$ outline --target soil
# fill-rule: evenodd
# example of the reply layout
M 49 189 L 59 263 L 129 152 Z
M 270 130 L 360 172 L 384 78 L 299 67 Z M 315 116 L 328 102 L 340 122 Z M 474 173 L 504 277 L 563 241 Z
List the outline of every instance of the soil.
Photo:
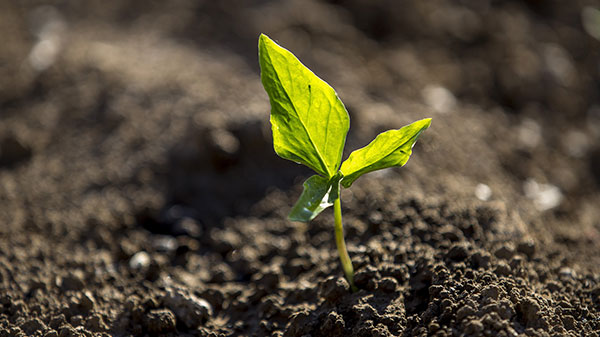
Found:
M 0 1 L 0 99 L 0 336 L 579 336 L 600 336 L 600 46 L 582 12 L 600 4 L 589 1 L 345 1 L 113 1 Z M 310 171 L 275 156 L 271 146 L 268 99 L 260 84 L 256 48 L 260 31 L 279 41 L 335 88 L 349 110 L 352 123 L 346 149 L 353 150 L 366 144 L 379 132 L 432 116 L 433 126 L 422 135 L 407 166 L 366 175 L 342 194 L 346 236 L 359 290 L 351 294 L 335 253 L 332 212 L 325 212 L 307 225 L 285 220 Z

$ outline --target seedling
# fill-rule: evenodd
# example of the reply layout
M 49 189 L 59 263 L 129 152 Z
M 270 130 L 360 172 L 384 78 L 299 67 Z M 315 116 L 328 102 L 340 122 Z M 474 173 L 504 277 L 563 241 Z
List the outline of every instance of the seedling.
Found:
M 272 110 L 270 117 L 275 152 L 281 157 L 307 166 L 317 173 L 306 180 L 303 185 L 303 192 L 287 218 L 293 221 L 309 222 L 329 206 L 334 206 L 335 239 L 343 270 L 352 290 L 356 290 L 353 280 L 354 274 L 352 263 L 347 251 L 343 234 L 340 186 L 348 189 L 357 178 L 366 173 L 394 166 L 402 166 L 408 161 L 415 143 L 421 132 L 429 127 L 431 122 L 430 118 L 420 120 L 396 130 L 391 130 L 381 133 L 368 145 L 351 153 L 345 161 L 341 163 L 343 150 L 349 126 L 349 115 L 343 104 L 332 87 L 318 77 L 305 66 L 289 51 L 281 47 L 262 33 L 259 38 L 259 60 L 261 71 L 261 81 L 269 97 Z

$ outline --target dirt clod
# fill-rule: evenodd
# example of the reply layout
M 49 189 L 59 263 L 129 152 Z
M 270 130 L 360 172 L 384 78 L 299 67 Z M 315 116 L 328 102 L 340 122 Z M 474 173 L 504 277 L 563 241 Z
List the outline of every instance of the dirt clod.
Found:
M 328 313 L 322 326 L 320 329 L 320 333 L 324 336 L 338 336 L 343 335 L 345 324 L 343 317 L 334 311 Z
M 391 277 L 384 277 L 379 281 L 378 285 L 378 289 L 379 289 L 385 292 L 390 293 L 394 292 L 397 290 L 398 284 L 397 280 Z
M 75 270 L 77 271 L 70 272 L 66 275 L 60 278 L 58 282 L 58 286 L 59 286 L 61 290 L 66 291 L 70 290 L 77 291 L 81 290 L 85 287 L 83 271 L 79 270 Z
M 468 257 L 469 255 L 467 246 L 463 243 L 456 243 L 458 244 L 453 244 L 447 254 L 447 258 L 456 261 L 462 261 Z
M 45 337 L 58 337 L 59 335 L 57 331 L 53 330 L 49 330 L 42 336 Z
M 80 310 L 85 313 L 87 313 L 93 310 L 95 306 L 95 300 L 92 294 L 88 291 L 81 293 L 80 300 Z
M 465 327 L 465 331 L 464 331 L 466 335 L 476 336 L 481 334 L 485 328 L 482 322 L 478 320 L 473 320 L 466 323 Z
M 165 309 L 156 309 L 152 310 L 146 315 L 144 324 L 149 332 L 154 335 L 160 335 L 169 332 L 175 331 L 176 325 L 176 320 L 175 316 L 171 310 Z
M 506 263 L 507 262 L 499 261 L 494 269 L 494 272 L 499 276 L 510 276 L 511 274 L 511 267 Z
M 46 329 L 46 325 L 39 319 L 38 318 L 34 318 L 23 323 L 20 327 L 27 335 L 32 335 L 37 332 L 40 331 L 40 332 Z
M 32 156 L 32 152 L 31 148 L 30 148 L 14 137 L 6 137 L 0 140 L 0 167 L 7 167 L 9 168 L 26 161 Z
M 357 287 L 362 288 L 374 290 L 375 289 L 377 282 L 381 277 L 380 272 L 374 267 L 369 265 L 359 270 L 355 273 L 354 281 Z
M 188 329 L 194 329 L 208 320 L 213 314 L 213 310 L 211 306 L 207 301 L 192 294 L 189 294 L 182 290 L 174 289 L 168 289 L 167 294 L 162 297 L 161 302 L 174 313 L 178 321 L 183 323 Z
M 460 308 L 457 310 L 456 315 L 457 320 L 461 321 L 465 318 L 472 315 L 476 312 L 472 307 L 468 306 L 464 306 Z
M 108 331 L 108 327 L 100 314 L 93 314 L 86 319 L 85 323 L 85 327 L 91 331 L 100 332 Z
M 335 276 L 331 276 L 326 279 L 320 284 L 320 295 L 327 300 L 331 302 L 336 302 L 341 297 L 348 294 L 350 287 L 346 279 L 339 277 Z
M 503 245 L 494 251 L 494 255 L 498 258 L 508 260 L 514 255 L 514 250 L 511 246 L 507 245 Z
M 63 325 L 58 329 L 58 333 L 59 337 L 81 337 L 81 335 L 76 329 L 69 325 Z
M 527 256 L 528 258 L 532 258 L 535 253 L 535 242 L 531 240 L 526 240 L 528 241 L 521 242 L 518 244 L 517 249 L 518 252 L 523 254 Z

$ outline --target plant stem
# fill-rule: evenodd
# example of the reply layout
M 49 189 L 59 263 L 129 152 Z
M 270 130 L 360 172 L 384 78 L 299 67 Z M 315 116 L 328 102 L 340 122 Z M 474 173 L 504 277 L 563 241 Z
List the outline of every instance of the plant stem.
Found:
M 337 248 L 339 254 L 342 267 L 346 277 L 350 285 L 352 292 L 358 291 L 356 287 L 353 280 L 354 276 L 354 271 L 351 260 L 348 254 L 345 243 L 342 222 L 341 201 L 339 197 L 334 201 L 334 209 L 335 231 L 335 237 Z

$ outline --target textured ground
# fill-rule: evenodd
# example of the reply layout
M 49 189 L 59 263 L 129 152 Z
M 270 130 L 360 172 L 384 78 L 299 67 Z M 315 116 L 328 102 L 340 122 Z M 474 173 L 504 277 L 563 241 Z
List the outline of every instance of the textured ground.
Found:
M 599 41 L 593 38 L 593 22 L 583 20 L 597 2 L 585 1 L 381 1 L 179 1 L 167 2 L 121 1 L 0 2 L 0 148 L 0 336 L 593 336 L 600 336 L 600 108 Z M 308 225 L 285 220 L 309 171 L 275 156 L 271 147 L 268 99 L 260 84 L 256 48 L 259 32 L 271 35 L 335 88 L 351 114 L 349 151 L 364 145 L 379 132 L 432 116 L 433 126 L 422 135 L 407 166 L 367 175 L 342 194 L 345 229 L 359 292 L 350 293 L 336 256 L 331 212 L 325 212 Z

